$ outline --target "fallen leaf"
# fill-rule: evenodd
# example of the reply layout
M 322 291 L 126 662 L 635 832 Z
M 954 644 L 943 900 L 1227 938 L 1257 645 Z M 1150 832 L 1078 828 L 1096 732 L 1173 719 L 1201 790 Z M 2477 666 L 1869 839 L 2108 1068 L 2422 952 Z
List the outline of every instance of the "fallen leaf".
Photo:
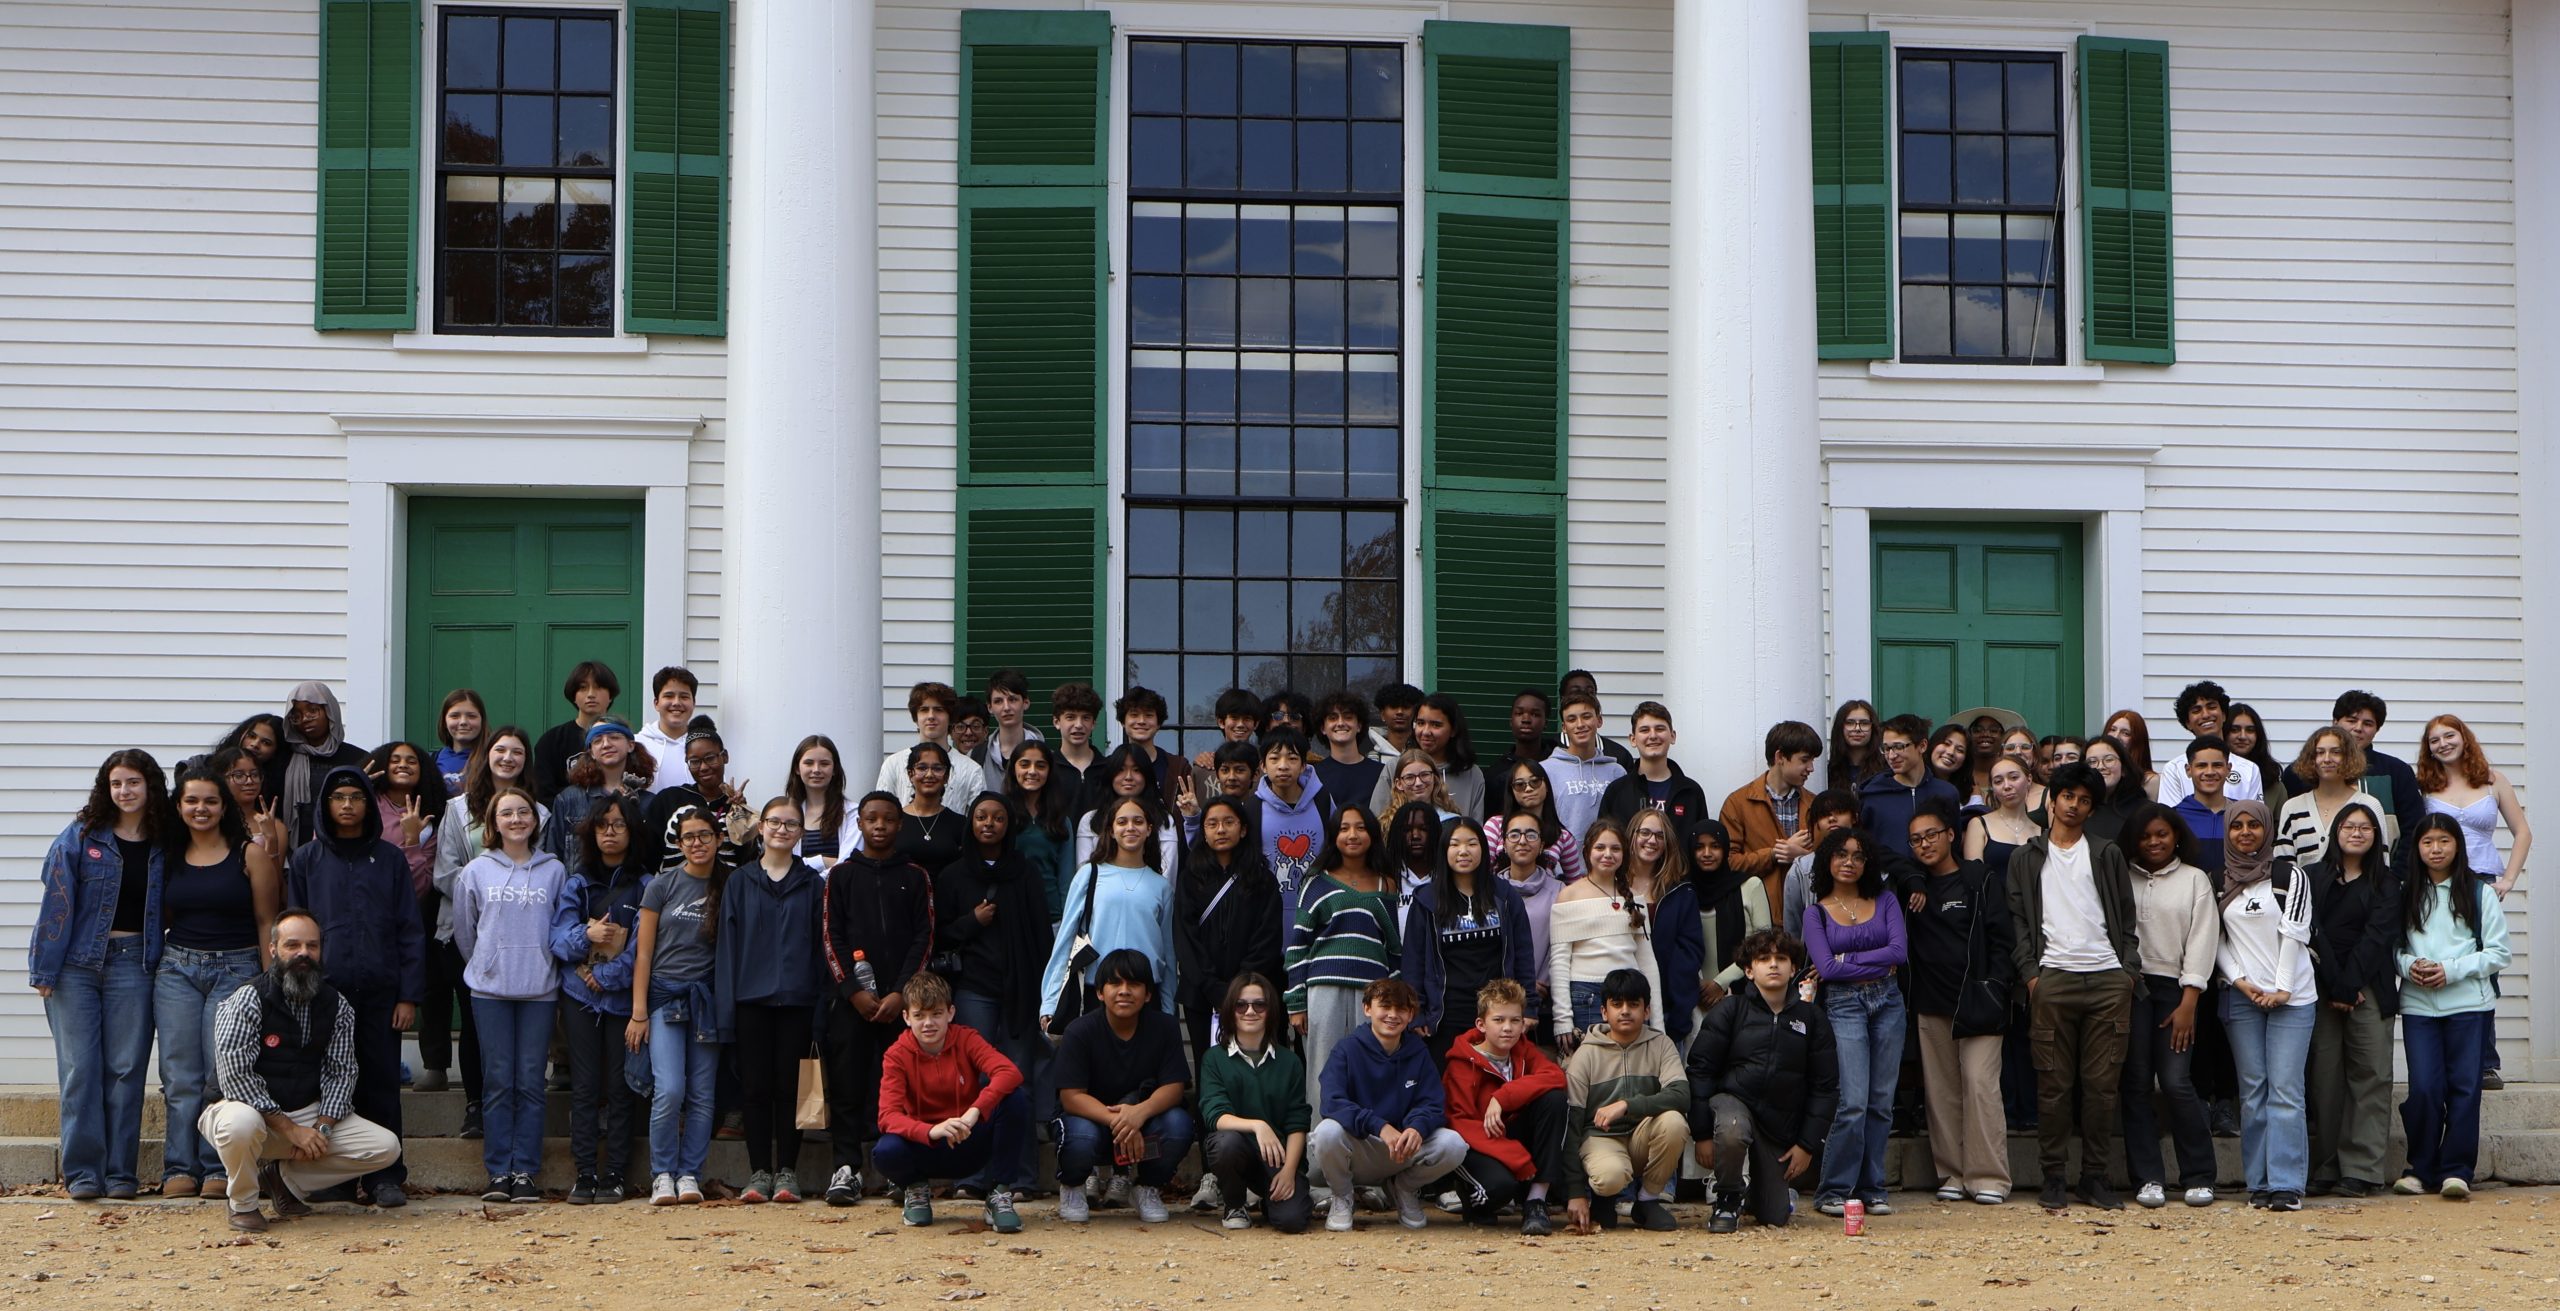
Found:
M 492 1222 L 515 1218 L 526 1214 L 527 1208 L 521 1207 L 502 1208 L 484 1204 L 477 1214 L 481 1220 Z
M 804 1242 L 804 1250 L 813 1254 L 847 1254 L 855 1252 L 861 1249 L 851 1245 Z
M 93 1223 L 100 1226 L 111 1228 L 120 1227 L 128 1223 L 131 1218 L 129 1213 L 118 1211 L 102 1211 L 94 1216 Z
M 1041 1249 L 1025 1245 L 1015 1245 L 1006 1250 L 1011 1254 L 1019 1256 L 1036 1257 L 1041 1254 Z
M 991 1227 L 983 1218 L 973 1218 L 965 1221 L 949 1231 L 949 1235 L 975 1235 L 989 1232 Z
M 769 1272 L 778 1267 L 779 1263 L 775 1258 L 759 1256 L 746 1261 L 730 1265 L 729 1270 L 733 1273 L 760 1273 Z
M 395 1280 L 387 1283 L 376 1292 L 375 1296 L 383 1298 L 396 1298 L 412 1296 Z
M 2503 1253 L 2524 1256 L 2529 1256 L 2535 1254 L 2527 1250 L 2502 1246 L 2492 1245 L 2490 1250 Z
M 955 1288 L 940 1294 L 936 1301 L 953 1302 L 983 1298 L 987 1295 L 983 1290 L 972 1288 Z

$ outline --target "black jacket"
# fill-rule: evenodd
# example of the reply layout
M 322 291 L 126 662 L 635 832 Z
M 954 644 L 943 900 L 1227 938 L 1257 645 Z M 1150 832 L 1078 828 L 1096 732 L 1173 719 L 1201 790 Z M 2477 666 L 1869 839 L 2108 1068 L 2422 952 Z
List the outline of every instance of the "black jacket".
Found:
M 1044 880 L 1028 858 L 1010 847 L 993 863 L 972 853 L 943 869 L 935 879 L 938 948 L 957 957 L 959 968 L 954 989 L 997 999 L 1000 1015 L 1013 1036 L 1030 1037 L 1035 1031 L 1043 969 L 1053 947 Z M 981 926 L 974 913 L 982 900 L 995 903 L 994 922 Z
M 2047 941 L 2042 918 L 2044 869 L 2050 849 L 2049 838 L 2040 834 L 2026 841 L 2010 858 L 2006 881 L 2012 932 L 2012 957 L 2019 981 L 2038 978 Z M 2108 940 L 2123 970 L 2138 978 L 2142 972 L 2137 936 L 2138 918 L 2132 890 L 2130 866 L 2115 843 L 2083 835 Z
M 396 1001 L 419 1002 L 425 993 L 424 937 L 406 854 L 381 836 L 381 819 L 371 784 L 360 769 L 337 766 L 324 775 L 317 794 L 323 804 L 331 789 L 352 783 L 367 792 L 362 834 L 356 838 L 317 837 L 299 846 L 288 862 L 284 905 L 308 908 L 318 917 L 323 937 L 323 971 L 343 993 L 390 992 Z
M 2342 883 L 2336 863 L 2325 859 L 2311 867 L 2315 976 L 2320 1002 L 2352 1003 L 2360 992 L 2372 995 L 2383 1016 L 2397 1015 L 2399 1004 L 2395 952 L 2400 932 L 2401 885 L 2396 876 L 2368 874 Z
M 1286 986 L 1281 930 L 1285 921 L 1280 890 L 1273 875 L 1257 863 L 1237 874 L 1236 884 L 1209 910 L 1210 902 L 1227 880 L 1224 873 L 1197 874 L 1187 867 L 1177 876 L 1172 907 L 1174 944 L 1178 969 L 1177 1000 L 1185 1005 L 1216 1009 L 1230 980 L 1246 971 L 1260 973 L 1276 987 Z
M 909 977 L 924 968 L 933 948 L 935 918 L 932 880 L 923 870 L 896 854 L 879 861 L 858 850 L 846 854 L 824 877 L 823 939 L 826 965 L 839 998 L 850 999 L 860 990 L 856 982 L 855 952 L 862 952 L 876 974 L 880 995 L 901 990 Z
M 1714 1119 L 1709 1100 L 1720 1093 L 1735 1096 L 1751 1108 L 1757 1132 L 1770 1143 L 1798 1146 L 1818 1155 L 1829 1131 L 1840 1093 L 1834 1036 L 1821 1009 L 1790 994 L 1785 1009 L 1773 1012 L 1747 979 L 1738 989 L 1705 1013 L 1687 1063 L 1692 1100 L 1690 1119 L 1693 1136 L 1711 1133 Z
M 1713 818 L 1718 813 L 1711 806 L 1701 786 L 1686 776 L 1675 762 L 1666 762 L 1671 773 L 1666 809 L 1676 835 L 1701 818 Z M 1647 783 L 1631 764 L 1627 773 L 1609 784 L 1602 796 L 1599 813 L 1623 824 L 1629 822 L 1638 812 L 1651 806 Z

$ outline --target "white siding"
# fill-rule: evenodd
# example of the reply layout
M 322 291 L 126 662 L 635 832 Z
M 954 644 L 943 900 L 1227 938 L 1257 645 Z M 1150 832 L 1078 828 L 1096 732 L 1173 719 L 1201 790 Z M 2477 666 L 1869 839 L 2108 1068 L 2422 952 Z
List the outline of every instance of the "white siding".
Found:
M 199 751 L 248 712 L 279 709 L 285 688 L 307 677 L 342 683 L 347 667 L 348 537 L 382 528 L 349 522 L 345 445 L 329 415 L 345 412 L 707 416 L 693 453 L 684 659 L 715 681 L 722 345 L 660 336 L 645 356 L 393 351 L 387 333 L 315 333 L 312 306 L 317 13 L 310 0 L 165 0 L 152 4 L 16 2 L 0 7 L 0 632 L 0 752 L 0 1082 L 41 1082 L 53 1069 L 40 1008 L 22 978 L 42 851 L 83 797 L 97 761 L 112 748 L 141 745 L 167 763 Z

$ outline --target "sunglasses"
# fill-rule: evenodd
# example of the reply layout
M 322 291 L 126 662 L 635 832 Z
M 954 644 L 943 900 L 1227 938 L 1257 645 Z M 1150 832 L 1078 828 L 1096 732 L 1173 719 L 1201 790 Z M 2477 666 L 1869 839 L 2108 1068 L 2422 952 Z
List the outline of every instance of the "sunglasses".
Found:
M 1268 1002 L 1260 999 L 1247 999 L 1238 1001 L 1235 1005 L 1235 1009 L 1240 1012 L 1266 1012 L 1269 1008 Z

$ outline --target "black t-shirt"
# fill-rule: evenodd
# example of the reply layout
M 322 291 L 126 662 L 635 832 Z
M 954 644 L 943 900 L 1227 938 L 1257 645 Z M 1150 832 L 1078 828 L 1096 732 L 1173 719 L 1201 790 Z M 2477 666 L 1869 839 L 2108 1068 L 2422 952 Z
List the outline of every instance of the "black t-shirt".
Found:
M 899 831 L 894 841 L 894 852 L 925 870 L 943 869 L 960 858 L 966 849 L 969 827 L 966 817 L 947 808 L 932 816 L 922 817 L 901 811 Z
M 121 875 L 118 900 L 110 931 L 122 933 L 138 933 L 145 930 L 151 848 L 148 840 L 128 840 L 118 837 L 117 842 L 121 863 Z
M 166 944 L 198 951 L 216 952 L 255 948 L 258 940 L 253 891 L 245 870 L 243 852 L 236 848 L 210 867 L 192 865 L 181 853 L 165 862 L 162 906 Z
M 1463 914 L 1453 925 L 1440 931 L 1439 941 L 1444 971 L 1442 1029 L 1454 1035 L 1471 1025 L 1477 1010 L 1477 991 L 1502 970 L 1502 931 L 1498 913 L 1482 924 Z
M 1110 1027 L 1107 1012 L 1098 1008 L 1073 1021 L 1059 1043 L 1054 1071 L 1056 1088 L 1080 1088 L 1107 1106 L 1138 1103 L 1164 1085 L 1188 1086 L 1188 1076 L 1180 1028 L 1174 1019 L 1151 1001 L 1139 1014 L 1137 1028 L 1129 1039 L 1123 1042 Z
M 1988 873 L 1978 862 L 1961 862 L 1955 872 L 1945 876 L 1927 875 L 1922 886 L 1927 898 L 1923 911 L 1910 918 L 1907 926 L 1911 964 L 1910 979 L 1911 1004 L 1918 1014 L 1953 1015 L 1967 964 L 1968 941 L 1975 930 L 1975 889 L 1987 883 Z

